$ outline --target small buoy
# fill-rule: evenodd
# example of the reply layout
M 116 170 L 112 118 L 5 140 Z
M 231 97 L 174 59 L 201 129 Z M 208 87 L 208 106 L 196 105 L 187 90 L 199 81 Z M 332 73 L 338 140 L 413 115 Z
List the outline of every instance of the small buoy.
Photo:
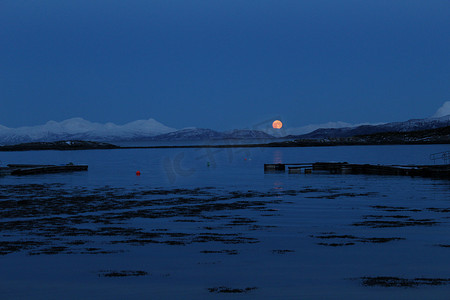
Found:
M 207 162 L 207 166 L 209 167 L 210 166 L 210 162 Z
M 247 159 L 248 158 L 244 158 L 245 162 Z
M 141 174 L 140 170 L 139 172 L 138 170 L 136 173 L 136 176 L 140 176 Z

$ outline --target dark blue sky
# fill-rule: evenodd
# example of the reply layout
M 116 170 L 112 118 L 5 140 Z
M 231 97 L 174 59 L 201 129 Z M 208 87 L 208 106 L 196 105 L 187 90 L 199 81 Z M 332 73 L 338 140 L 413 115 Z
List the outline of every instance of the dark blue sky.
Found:
M 287 126 L 294 127 L 331 121 L 343 121 L 352 123 L 397 121 L 430 116 L 446 101 L 450 100 L 450 1 L 384 0 L 349 1 L 345 0 L 284 1 L 244 0 L 117 1 L 111 0 L 41 1 L 0 0 L 0 124 L 9 127 L 41 124 L 51 120 L 59 121 L 73 117 L 81 117 L 94 122 L 112 122 L 121 124 L 135 120 L 153 118 L 171 127 L 180 128 L 190 126 L 218 129 L 243 128 L 279 115 Z

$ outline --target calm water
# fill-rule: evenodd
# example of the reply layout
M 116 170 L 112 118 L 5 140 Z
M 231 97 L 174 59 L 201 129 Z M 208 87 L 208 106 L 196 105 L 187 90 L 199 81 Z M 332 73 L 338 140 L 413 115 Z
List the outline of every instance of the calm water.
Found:
M 352 175 L 263 173 L 263 163 L 289 163 L 327 161 L 381 164 L 431 164 L 429 154 L 449 150 L 447 145 L 427 146 L 371 146 L 304 148 L 165 149 L 12 152 L 0 154 L 1 163 L 89 164 L 89 172 L 0 178 L 1 227 L 0 292 L 8 299 L 128 298 L 219 299 L 231 298 L 262 299 L 336 299 L 340 298 L 391 299 L 448 299 L 450 284 L 401 287 L 370 286 L 364 278 L 393 277 L 406 280 L 425 278 L 437 280 L 450 278 L 450 181 L 422 178 Z

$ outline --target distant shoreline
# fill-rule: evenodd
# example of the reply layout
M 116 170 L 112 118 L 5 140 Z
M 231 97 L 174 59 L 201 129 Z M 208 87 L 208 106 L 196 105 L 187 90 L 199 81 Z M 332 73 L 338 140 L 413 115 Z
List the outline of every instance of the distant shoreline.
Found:
M 241 144 L 219 145 L 192 145 L 156 146 L 135 146 L 119 147 L 116 149 L 153 149 L 176 148 L 272 148 L 279 147 L 283 148 L 294 147 L 321 147 L 344 146 L 366 146 L 389 145 L 429 145 L 446 144 L 450 144 L 450 142 L 414 142 L 392 143 L 366 143 L 334 142 L 273 142 L 275 143 L 251 144 Z

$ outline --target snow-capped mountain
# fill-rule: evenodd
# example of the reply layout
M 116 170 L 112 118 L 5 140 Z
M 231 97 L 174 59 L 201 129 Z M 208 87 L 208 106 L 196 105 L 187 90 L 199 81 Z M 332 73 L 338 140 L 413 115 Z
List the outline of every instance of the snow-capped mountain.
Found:
M 403 122 L 395 122 L 376 125 L 364 125 L 355 127 L 335 128 L 324 128 L 318 129 L 310 133 L 301 135 L 288 136 L 288 138 L 302 139 L 319 138 L 326 138 L 347 137 L 385 132 L 406 132 L 420 130 L 433 129 L 448 126 L 450 126 L 450 115 L 446 115 L 446 116 L 434 118 L 417 119 L 413 119 Z
M 265 132 L 256 130 L 236 130 L 224 132 L 220 132 L 209 129 L 197 128 L 186 128 L 179 130 L 165 126 L 153 119 L 136 121 L 121 125 L 110 123 L 103 124 L 88 121 L 81 118 L 73 118 L 60 122 L 50 121 L 43 125 L 29 127 L 11 128 L 0 125 L 0 145 L 8 145 L 32 142 L 51 142 L 65 140 L 73 140 L 107 142 L 132 141 L 189 141 L 235 139 L 274 139 L 275 137 Z M 346 137 L 385 132 L 406 132 L 444 127 L 450 125 L 450 115 L 423 119 L 415 119 L 404 122 L 396 122 L 377 125 L 363 125 L 354 127 L 336 128 L 321 128 L 307 134 L 299 135 L 292 135 L 282 138 L 296 139 L 327 138 Z
M 4 145 L 31 142 L 67 140 L 113 141 L 126 140 L 135 140 L 145 138 L 149 138 L 158 135 L 175 131 L 175 129 L 166 126 L 153 119 L 144 120 L 140 120 L 128 123 L 124 125 L 117 125 L 113 123 L 102 124 L 88 121 L 81 118 L 73 118 L 60 122 L 50 121 L 43 125 L 17 128 L 8 128 L 4 126 L 0 126 L 0 144 Z
M 73 118 L 60 122 L 50 121 L 43 125 L 29 127 L 9 128 L 0 125 L 0 145 L 8 145 L 33 142 L 51 142 L 65 140 L 73 140 L 107 142 L 132 141 L 154 141 L 205 140 L 236 139 L 273 139 L 274 137 L 261 131 L 253 130 L 237 130 L 226 132 L 220 132 L 209 129 L 195 128 L 188 128 L 177 130 L 166 126 L 152 119 L 146 120 L 140 120 L 128 123 L 124 125 L 117 125 L 113 123 L 102 124 L 88 121 L 81 118 Z

